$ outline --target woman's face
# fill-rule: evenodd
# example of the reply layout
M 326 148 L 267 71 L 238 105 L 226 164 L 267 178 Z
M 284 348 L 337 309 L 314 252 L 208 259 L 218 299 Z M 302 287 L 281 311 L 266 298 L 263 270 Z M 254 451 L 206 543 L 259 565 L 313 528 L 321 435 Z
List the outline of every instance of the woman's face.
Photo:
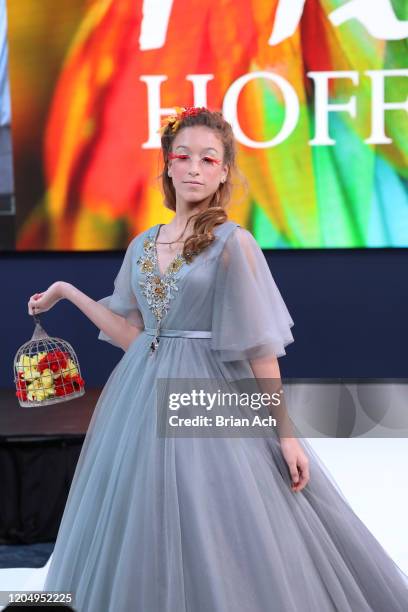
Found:
M 193 126 L 180 129 L 173 142 L 172 149 L 169 155 L 168 172 L 171 177 L 177 196 L 188 202 L 199 202 L 211 196 L 217 189 L 221 181 L 226 178 L 228 171 L 228 166 L 223 163 L 224 147 L 221 141 L 213 130 L 204 126 Z

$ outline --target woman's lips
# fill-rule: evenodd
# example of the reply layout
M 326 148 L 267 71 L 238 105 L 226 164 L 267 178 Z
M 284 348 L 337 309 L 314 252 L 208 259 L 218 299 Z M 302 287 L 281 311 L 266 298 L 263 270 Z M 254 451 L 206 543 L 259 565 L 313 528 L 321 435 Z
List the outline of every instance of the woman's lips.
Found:
M 203 184 L 198 182 L 192 181 L 186 181 L 183 183 L 187 184 L 196 185 L 201 185 Z

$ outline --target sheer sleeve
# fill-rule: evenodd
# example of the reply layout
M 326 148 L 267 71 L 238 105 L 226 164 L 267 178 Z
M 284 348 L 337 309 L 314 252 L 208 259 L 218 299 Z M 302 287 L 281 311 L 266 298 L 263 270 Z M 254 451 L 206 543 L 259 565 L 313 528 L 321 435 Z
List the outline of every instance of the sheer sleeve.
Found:
M 145 328 L 143 320 L 136 297 L 132 288 L 131 281 L 133 261 L 133 250 L 135 239 L 133 239 L 127 249 L 120 269 L 114 281 L 114 289 L 112 294 L 97 301 L 113 312 L 122 316 L 133 326 L 141 329 Z M 119 346 L 113 339 L 108 336 L 101 330 L 98 336 L 99 340 L 108 342 L 115 346 Z
M 291 330 L 294 324 L 271 273 L 263 252 L 250 232 L 239 226 L 231 232 L 226 241 L 221 254 L 216 275 L 213 311 L 211 348 L 219 354 L 222 361 L 253 359 L 260 357 L 274 356 L 278 357 L 287 354 L 284 347 L 294 341 Z

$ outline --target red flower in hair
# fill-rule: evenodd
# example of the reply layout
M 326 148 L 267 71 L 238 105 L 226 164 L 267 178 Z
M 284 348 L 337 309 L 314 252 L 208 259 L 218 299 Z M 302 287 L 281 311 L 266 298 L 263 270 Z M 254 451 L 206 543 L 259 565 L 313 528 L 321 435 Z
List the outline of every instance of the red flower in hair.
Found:
M 194 116 L 201 113 L 203 111 L 207 110 L 206 107 L 187 107 L 181 114 L 181 118 L 184 118 L 190 116 Z
M 208 110 L 206 107 L 196 107 L 192 106 L 187 108 L 181 107 L 175 107 L 177 112 L 176 114 L 169 116 L 162 120 L 162 126 L 158 131 L 160 132 L 161 136 L 170 124 L 172 132 L 175 132 L 179 126 L 181 120 L 185 118 L 185 117 L 197 115 L 203 111 Z

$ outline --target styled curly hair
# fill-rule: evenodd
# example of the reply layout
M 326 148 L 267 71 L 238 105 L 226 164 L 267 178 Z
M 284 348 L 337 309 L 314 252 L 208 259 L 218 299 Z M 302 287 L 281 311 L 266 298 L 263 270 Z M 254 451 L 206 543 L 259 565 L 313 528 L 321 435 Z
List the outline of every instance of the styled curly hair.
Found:
M 225 182 L 221 182 L 211 198 L 206 209 L 190 216 L 189 220 L 195 217 L 192 235 L 185 241 L 182 253 L 187 262 L 191 262 L 193 257 L 197 255 L 216 239 L 212 229 L 228 220 L 228 215 L 226 209 L 231 197 L 233 187 L 232 178 L 232 173 L 237 173 L 236 162 L 236 145 L 231 125 L 224 118 L 221 111 L 212 111 L 204 107 L 196 108 L 190 107 L 191 114 L 181 115 L 176 123 L 177 129 L 169 122 L 161 134 L 161 142 L 164 164 L 163 170 L 160 176 L 164 195 L 164 207 L 176 212 L 176 193 L 171 179 L 168 175 L 168 162 L 174 139 L 181 129 L 193 126 L 204 126 L 214 130 L 222 143 L 224 148 L 223 164 L 228 164 L 228 172 Z

